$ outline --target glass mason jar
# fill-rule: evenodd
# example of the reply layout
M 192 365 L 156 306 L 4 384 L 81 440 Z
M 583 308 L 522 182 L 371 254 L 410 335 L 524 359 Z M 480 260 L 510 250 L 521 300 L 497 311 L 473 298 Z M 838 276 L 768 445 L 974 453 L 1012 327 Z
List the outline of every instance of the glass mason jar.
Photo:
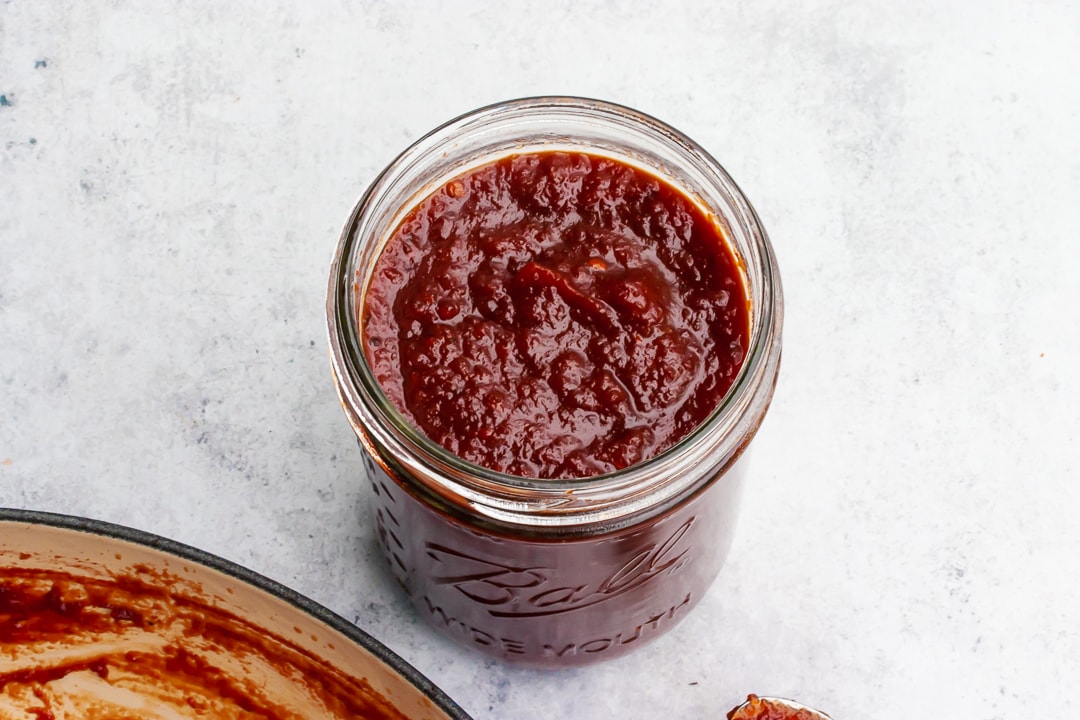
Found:
M 750 203 L 721 166 L 693 141 L 657 120 L 619 105 L 577 98 L 551 97 L 510 101 L 475 110 L 440 127 L 410 146 L 382 172 L 357 203 L 343 230 L 331 271 L 327 308 L 332 367 L 340 400 L 364 451 L 379 541 L 392 571 L 426 621 L 460 642 L 504 660 L 544 667 L 566 667 L 616 657 L 664 633 L 689 612 L 716 577 L 732 541 L 745 469 L 744 454 L 771 402 L 780 360 L 783 305 L 779 272 L 767 235 Z M 363 350 L 362 309 L 376 259 L 397 225 L 425 197 L 457 175 L 509 155 L 552 150 L 581 151 L 610 157 L 660 176 L 681 190 L 721 227 L 738 262 L 750 302 L 750 335 L 745 361 L 727 395 L 701 425 L 669 450 L 626 469 L 593 478 L 538 480 L 504 474 L 469 463 L 432 442 L 400 413 L 377 384 Z

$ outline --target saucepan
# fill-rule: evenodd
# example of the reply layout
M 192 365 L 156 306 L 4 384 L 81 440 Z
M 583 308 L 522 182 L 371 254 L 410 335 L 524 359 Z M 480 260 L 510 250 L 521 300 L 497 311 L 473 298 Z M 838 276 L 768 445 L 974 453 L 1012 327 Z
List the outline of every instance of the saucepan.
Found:
M 0 717 L 92 720 L 117 717 L 164 718 L 223 718 L 254 717 L 280 719 L 468 720 L 468 715 L 430 681 L 367 633 L 320 605 L 268 579 L 221 558 L 148 533 L 83 518 L 0 508 Z

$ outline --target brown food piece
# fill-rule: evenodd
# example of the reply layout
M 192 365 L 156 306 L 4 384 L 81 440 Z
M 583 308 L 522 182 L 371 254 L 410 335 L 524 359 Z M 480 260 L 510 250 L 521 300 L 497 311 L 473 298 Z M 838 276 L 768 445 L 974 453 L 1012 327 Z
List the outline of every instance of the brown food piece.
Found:
M 731 720 L 824 720 L 820 714 L 804 708 L 796 709 L 791 707 L 786 704 L 763 698 L 750 694 L 746 702 L 730 712 L 727 717 Z

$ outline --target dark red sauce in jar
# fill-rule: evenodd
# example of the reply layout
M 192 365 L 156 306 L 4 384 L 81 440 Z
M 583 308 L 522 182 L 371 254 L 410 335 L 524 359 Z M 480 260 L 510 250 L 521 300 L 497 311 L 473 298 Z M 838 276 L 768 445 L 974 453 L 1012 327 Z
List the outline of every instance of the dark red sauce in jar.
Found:
M 699 601 L 713 581 L 731 545 L 743 478 L 741 463 L 726 468 L 724 479 L 670 511 L 631 526 L 602 533 L 568 537 L 509 531 L 475 524 L 412 493 L 399 472 L 370 455 L 364 456 L 372 491 L 378 540 L 394 579 L 405 589 L 421 617 L 441 633 L 473 649 L 515 663 L 544 668 L 579 666 L 617 657 L 652 642 L 678 624 Z
M 587 477 L 619 470 L 656 455 L 682 439 L 711 413 L 730 388 L 745 356 L 749 328 L 747 295 L 738 265 L 719 225 L 681 191 L 654 175 L 615 159 L 578 152 L 536 152 L 505 157 L 452 179 L 425 199 L 400 223 L 382 251 L 367 292 L 363 323 L 365 350 L 376 377 L 392 401 L 435 442 L 471 462 L 509 474 L 537 478 Z
M 508 661 L 552 668 L 593 663 L 641 647 L 674 627 L 704 595 L 722 565 L 733 537 L 745 467 L 741 459 L 770 403 L 779 366 L 782 295 L 771 246 L 751 206 L 716 161 L 677 131 L 627 108 L 580 98 L 531 98 L 482 108 L 452 121 L 419 140 L 389 166 L 358 203 L 343 232 L 331 274 L 327 308 L 332 368 L 343 408 L 364 450 L 378 537 L 388 565 L 422 616 L 440 631 L 477 650 Z

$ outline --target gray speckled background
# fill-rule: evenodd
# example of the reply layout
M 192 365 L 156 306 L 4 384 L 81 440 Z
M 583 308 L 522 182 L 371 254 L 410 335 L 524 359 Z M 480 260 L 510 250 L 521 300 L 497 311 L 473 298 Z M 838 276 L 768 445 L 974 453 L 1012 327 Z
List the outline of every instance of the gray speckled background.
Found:
M 849 719 L 1067 717 L 1080 711 L 1080 487 L 1076 461 L 1080 430 L 1080 132 L 1080 6 L 1071 2 L 937 2 L 569 3 L 237 3 L 132 4 L 7 1 L 0 10 L 0 505 L 92 516 L 149 530 L 225 556 L 306 593 L 377 636 L 438 683 L 479 719 L 719 717 L 748 691 L 793 696 Z M 589 669 L 545 675 L 492 663 L 437 638 L 419 623 L 383 570 L 373 542 L 359 454 L 332 390 L 323 335 L 326 274 L 341 225 L 364 186 L 399 150 L 444 119 L 493 100 L 551 92 L 598 96 L 637 107 L 679 127 L 710 149 L 744 187 L 770 230 L 784 273 L 788 309 L 782 384 L 756 445 L 741 529 L 723 577 L 679 628 L 636 655 Z

